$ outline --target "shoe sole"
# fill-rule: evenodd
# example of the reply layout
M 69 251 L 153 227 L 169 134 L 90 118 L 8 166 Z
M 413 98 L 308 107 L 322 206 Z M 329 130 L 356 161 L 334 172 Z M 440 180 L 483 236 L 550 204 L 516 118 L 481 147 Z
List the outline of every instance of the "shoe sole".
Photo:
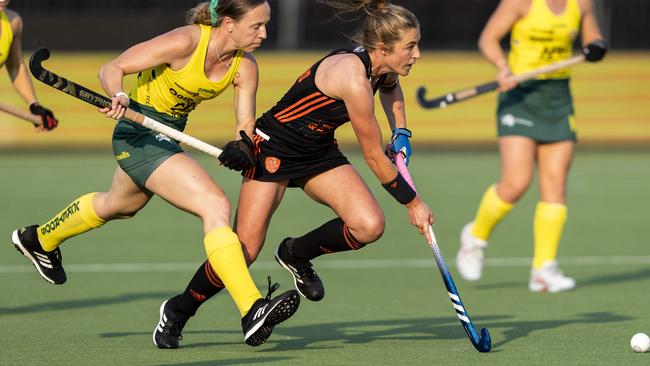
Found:
M 290 294 L 290 295 L 275 305 L 258 324 L 260 325 L 253 328 L 245 336 L 245 340 L 246 344 L 255 347 L 264 343 L 270 336 L 274 326 L 290 318 L 298 309 L 300 300 L 298 296 L 294 294 Z
M 157 344 L 155 336 L 156 336 L 156 332 L 158 331 L 162 332 L 162 328 L 161 324 L 163 321 L 164 312 L 164 308 L 166 304 L 169 300 L 165 300 L 161 305 L 159 310 L 160 318 L 159 316 L 159 321 L 155 328 L 154 329 L 152 336 L 153 342 L 154 345 L 160 349 L 175 348 L 177 347 L 161 347 Z
M 533 283 L 535 284 L 529 284 L 529 291 L 539 293 L 555 293 L 574 290 L 576 286 L 567 287 L 553 288 L 550 287 L 545 284 L 538 282 Z
M 36 261 L 26 248 L 22 244 L 19 238 L 18 230 L 14 230 L 12 234 L 12 242 L 15 248 L 24 256 L 28 258 L 36 269 L 40 276 L 48 282 L 52 284 L 59 284 L 45 275 Z

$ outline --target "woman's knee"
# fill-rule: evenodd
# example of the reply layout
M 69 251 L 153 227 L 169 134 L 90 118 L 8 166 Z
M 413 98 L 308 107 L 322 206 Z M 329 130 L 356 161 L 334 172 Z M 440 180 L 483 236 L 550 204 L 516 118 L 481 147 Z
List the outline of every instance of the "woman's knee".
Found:
M 385 228 L 385 220 L 384 215 L 380 212 L 374 214 L 361 217 L 354 221 L 349 227 L 355 238 L 361 243 L 368 244 L 376 241 L 382 236 Z
M 201 197 L 200 202 L 196 208 L 197 215 L 204 221 L 224 221 L 229 222 L 230 218 L 231 206 L 228 197 L 222 194 L 216 193 L 207 193 Z
M 145 206 L 149 199 L 140 199 L 140 197 L 133 199 L 117 199 L 109 193 L 98 193 L 93 200 L 93 207 L 97 215 L 102 218 L 107 220 L 120 219 L 128 219 L 133 217 Z
M 243 253 L 248 265 L 254 262 L 258 256 L 264 243 L 264 237 L 259 235 L 251 230 L 249 230 L 244 227 L 242 227 L 237 223 L 235 230 L 238 236 L 240 242 L 242 246 Z
M 243 253 L 248 266 L 250 266 L 257 258 L 260 252 L 263 243 L 258 242 L 246 241 L 240 237 L 240 239 L 242 246 Z
M 564 177 L 560 175 L 550 177 L 540 177 L 540 196 L 543 201 L 552 202 L 564 202 L 566 195 L 566 181 Z
M 517 200 L 524 194 L 531 184 L 532 178 L 531 176 L 522 176 L 524 175 L 516 177 L 502 177 L 498 184 L 497 192 L 501 199 L 509 202 L 513 202 Z

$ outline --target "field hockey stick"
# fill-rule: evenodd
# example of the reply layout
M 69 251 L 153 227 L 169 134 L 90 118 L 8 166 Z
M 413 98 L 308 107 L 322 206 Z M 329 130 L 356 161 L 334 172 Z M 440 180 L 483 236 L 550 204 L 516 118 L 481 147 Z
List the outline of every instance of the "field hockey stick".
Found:
M 42 123 L 39 117 L 28 112 L 10 105 L 4 103 L 0 103 L 0 111 L 4 112 L 13 116 L 32 123 L 35 126 L 40 126 Z
M 50 50 L 46 48 L 41 48 L 34 52 L 30 59 L 30 71 L 35 78 L 47 85 L 97 107 L 103 108 L 111 106 L 112 100 L 98 93 L 62 77 L 42 67 L 42 62 L 50 58 Z M 222 150 L 205 142 L 188 135 L 133 110 L 127 109 L 123 117 L 152 130 L 164 134 L 169 137 L 215 157 L 217 157 L 221 154 Z
M 491 82 L 454 92 L 431 99 L 426 98 L 427 89 L 423 86 L 418 88 L 417 93 L 417 100 L 421 107 L 428 109 L 437 108 L 444 108 L 451 104 L 459 102 L 496 90 L 500 85 L 496 80 Z M 534 78 L 539 75 L 551 72 L 581 63 L 585 60 L 584 55 L 580 55 L 561 61 L 521 74 L 512 76 L 512 79 L 520 83 Z
M 464 306 L 449 270 L 439 247 L 431 225 L 428 225 L 428 231 L 432 241 L 431 247 L 433 252 L 439 269 L 453 306 L 455 309 L 458 317 L 475 349 L 481 352 L 489 352 L 491 348 L 491 338 L 489 332 L 486 328 L 482 328 L 479 335 Z M 414 183 L 406 166 L 402 153 L 396 155 L 396 163 L 398 170 L 402 176 L 414 190 L 416 189 Z

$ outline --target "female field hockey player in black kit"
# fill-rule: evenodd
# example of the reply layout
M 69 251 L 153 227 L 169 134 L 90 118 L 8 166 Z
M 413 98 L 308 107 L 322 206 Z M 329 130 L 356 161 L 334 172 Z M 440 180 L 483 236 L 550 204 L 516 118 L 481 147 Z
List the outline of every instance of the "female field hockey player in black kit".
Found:
M 57 127 L 58 121 L 50 110 L 40 105 L 36 97 L 33 85 L 27 68 L 23 60 L 22 47 L 22 38 L 23 24 L 22 19 L 19 14 L 12 10 L 7 8 L 10 2 L 9 0 L 0 0 L 0 67 L 6 65 L 9 76 L 15 89 L 19 94 L 28 104 L 31 113 L 40 117 L 42 124 L 36 127 L 38 131 L 48 131 Z
M 337 217 L 301 237 L 287 238 L 282 241 L 275 254 L 277 261 L 290 272 L 301 295 L 312 301 L 322 300 L 325 288 L 309 261 L 321 255 L 359 249 L 381 237 L 385 224 L 382 210 L 360 176 L 339 150 L 334 135 L 335 129 L 346 122 L 351 122 L 367 164 L 382 184 L 396 200 L 407 207 L 411 223 L 427 236 L 427 226 L 433 223 L 433 216 L 429 208 L 396 170 L 389 157 L 384 153 L 380 128 L 374 113 L 374 93 L 379 90 L 380 99 L 393 131 L 392 151 L 410 154 L 403 96 L 398 77 L 407 75 L 420 55 L 418 44 L 420 37 L 418 20 L 411 12 L 401 7 L 377 0 L 336 1 L 323 1 L 342 12 L 361 12 L 364 16 L 363 26 L 356 40 L 361 47 L 333 51 L 305 71 L 279 102 L 257 120 L 254 134 L 256 165 L 244 172 L 235 225 L 250 264 L 254 261 L 262 248 L 271 218 L 281 201 L 287 187 L 299 187 L 313 200 L 328 206 L 336 213 Z M 168 320 L 164 335 L 169 338 L 163 343 L 177 345 L 184 325 L 204 301 L 213 296 L 224 286 L 206 261 L 198 270 L 183 293 L 168 300 L 165 315 Z
M 269 293 L 264 299 L 250 275 L 240 241 L 230 225 L 230 202 L 224 192 L 201 165 L 181 148 L 178 142 L 123 118 L 127 106 L 181 132 L 184 128 L 189 114 L 199 103 L 216 97 L 232 85 L 234 90 L 237 131 L 246 130 L 252 135 L 255 122 L 255 101 L 258 84 L 258 67 L 252 53 L 266 38 L 266 26 L 270 18 L 270 7 L 266 0 L 213 0 L 201 3 L 188 12 L 188 24 L 130 48 L 100 70 L 100 80 L 107 94 L 113 96 L 111 107 L 99 110 L 108 117 L 118 119 L 113 135 L 113 148 L 118 165 L 109 192 L 89 193 L 78 198 L 52 219 L 42 225 L 32 225 L 12 232 L 12 241 L 15 247 L 30 260 L 44 279 L 55 284 L 63 284 L 67 278 L 62 265 L 59 245 L 65 240 L 100 227 L 110 220 L 130 218 L 145 206 L 155 194 L 171 204 L 201 219 L 203 231 L 203 243 L 211 270 L 219 275 L 240 312 L 245 342 L 252 346 L 259 346 L 269 337 L 274 326 L 290 317 L 297 310 L 300 298 L 295 290 L 290 290 L 272 299 L 270 294 L 278 287 L 269 285 Z M 253 144 L 249 137 L 249 144 L 237 139 L 227 144 L 219 158 L 226 167 L 241 171 L 254 165 Z M 169 323 L 164 314 L 166 303 L 160 306 L 160 322 L 154 332 L 153 343 L 160 348 L 175 348 L 157 336 Z M 137 82 L 128 95 L 123 91 L 123 77 L 130 74 L 137 74 Z

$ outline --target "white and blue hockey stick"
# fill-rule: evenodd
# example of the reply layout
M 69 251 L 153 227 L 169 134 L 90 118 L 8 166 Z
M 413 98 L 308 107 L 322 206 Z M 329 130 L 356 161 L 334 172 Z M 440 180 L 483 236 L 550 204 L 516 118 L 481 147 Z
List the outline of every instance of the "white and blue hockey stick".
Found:
M 432 249 L 439 269 L 453 306 L 456 311 L 458 317 L 473 345 L 478 352 L 489 352 L 491 349 L 491 338 L 489 332 L 486 328 L 482 328 L 479 335 L 463 304 L 458 291 L 438 245 L 436 238 L 431 225 L 428 225 L 429 234 L 432 240 Z M 395 161 L 399 172 L 414 190 L 416 189 L 406 165 L 402 154 L 397 154 Z

